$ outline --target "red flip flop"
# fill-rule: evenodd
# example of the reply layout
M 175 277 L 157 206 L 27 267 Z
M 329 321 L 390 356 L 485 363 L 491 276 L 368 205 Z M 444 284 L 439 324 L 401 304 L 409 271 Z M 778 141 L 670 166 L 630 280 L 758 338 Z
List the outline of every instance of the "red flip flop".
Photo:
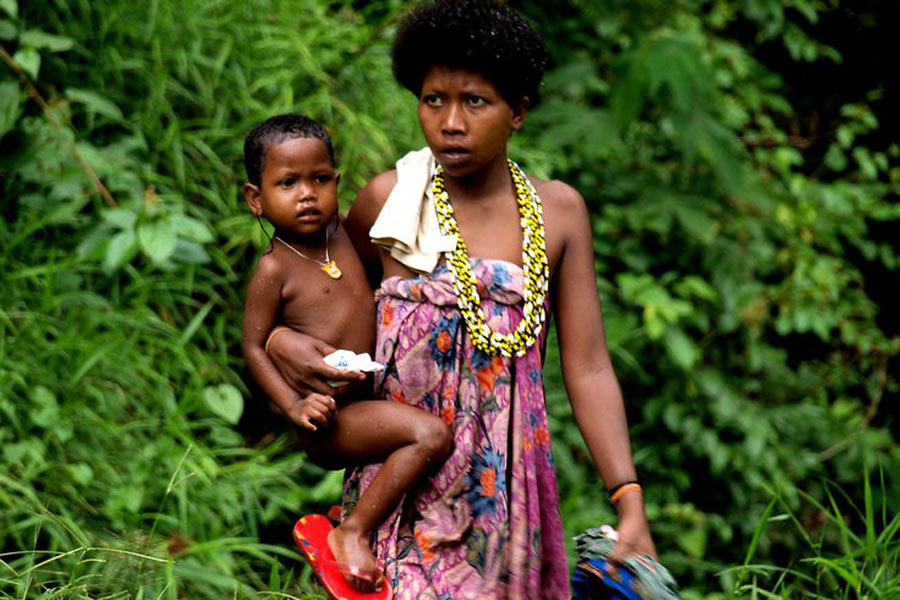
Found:
M 328 534 L 334 528 L 328 518 L 322 515 L 312 514 L 303 517 L 296 522 L 293 531 L 295 541 L 330 596 L 336 600 L 392 600 L 392 590 L 386 578 L 380 571 L 367 571 L 354 566 L 336 562 L 327 541 Z M 363 592 L 352 586 L 345 576 L 346 575 L 374 581 L 380 578 L 382 582 L 380 590 L 372 592 Z

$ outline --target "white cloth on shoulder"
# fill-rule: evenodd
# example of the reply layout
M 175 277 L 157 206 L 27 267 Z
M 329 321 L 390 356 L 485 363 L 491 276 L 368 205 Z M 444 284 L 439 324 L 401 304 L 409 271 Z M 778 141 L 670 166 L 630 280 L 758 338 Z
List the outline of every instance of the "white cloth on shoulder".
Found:
M 369 232 L 373 243 L 389 249 L 392 257 L 416 272 L 429 274 L 437 266 L 441 253 L 453 250 L 456 244 L 456 235 L 446 236 L 442 234 L 435 210 L 433 193 L 430 185 L 436 162 L 428 147 L 409 153 L 396 162 L 397 181 Z

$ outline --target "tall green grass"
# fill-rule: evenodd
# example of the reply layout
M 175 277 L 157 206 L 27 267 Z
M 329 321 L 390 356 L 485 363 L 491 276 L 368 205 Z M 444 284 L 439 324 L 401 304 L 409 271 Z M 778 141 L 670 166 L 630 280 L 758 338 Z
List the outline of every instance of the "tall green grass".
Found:
M 781 493 L 776 493 L 763 513 L 748 550 L 743 565 L 727 570 L 728 579 L 733 578 L 733 595 L 739 598 L 808 598 L 820 600 L 895 600 L 900 597 L 900 512 L 891 512 L 888 498 L 884 495 L 877 497 L 871 484 L 869 474 L 865 472 L 863 480 L 863 502 L 861 507 L 839 486 L 827 482 L 824 503 L 802 490 L 794 490 L 803 500 L 802 512 L 792 508 Z M 805 553 L 785 566 L 755 562 L 758 549 L 766 537 L 775 538 L 783 536 L 785 527 L 793 529 L 806 543 Z M 884 472 L 880 470 L 877 489 L 885 490 Z
M 276 112 L 302 111 L 324 121 L 333 130 L 341 169 L 346 170 L 344 198 L 349 198 L 369 174 L 389 164 L 416 125 L 378 53 L 366 51 L 373 44 L 385 46 L 384 26 L 365 26 L 350 7 L 336 13 L 317 2 L 83 2 L 58 0 L 48 7 L 26 2 L 2 16 L 14 31 L 8 54 L 18 63 L 0 73 L 5 119 L 0 133 L 13 152 L 2 157 L 4 219 L 0 235 L 0 598 L 127 598 L 316 597 L 315 586 L 290 537 L 292 519 L 304 511 L 326 508 L 338 499 L 340 479 L 306 463 L 261 406 L 247 405 L 238 346 L 243 284 L 256 256 L 259 232 L 239 198 L 241 143 L 250 125 Z M 99 194 L 90 176 L 95 173 L 110 194 Z M 38 65 L 26 60 L 31 45 L 40 57 Z M 396 123 L 396 135 L 388 139 L 384 123 Z M 29 102 L 28 89 L 47 102 Z
M 219 358 L 184 341 L 186 330 L 172 325 L 150 308 L 157 302 L 196 304 L 190 295 L 169 290 L 164 296 L 165 276 L 145 276 L 109 292 L 115 300 L 84 291 L 74 280 L 99 276 L 97 268 L 34 269 L 8 260 L 0 264 L 7 281 L 15 281 L 0 312 L 0 360 L 3 366 L 0 412 L 3 416 L 0 490 L 0 590 L 9 597 L 145 597 L 248 597 L 261 590 L 281 590 L 297 595 L 309 585 L 309 577 L 290 542 L 290 517 L 304 507 L 335 498 L 337 489 L 309 489 L 302 482 L 319 480 L 323 473 L 307 465 L 283 440 L 255 448 L 209 405 L 206 392 L 212 385 L 241 385 L 233 371 L 224 369 Z M 211 341 L 227 316 L 195 335 Z

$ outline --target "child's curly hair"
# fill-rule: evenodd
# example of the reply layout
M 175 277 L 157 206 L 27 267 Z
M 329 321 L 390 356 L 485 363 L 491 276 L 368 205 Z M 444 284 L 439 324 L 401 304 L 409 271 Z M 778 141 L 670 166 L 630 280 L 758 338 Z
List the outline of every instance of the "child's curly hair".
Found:
M 332 140 L 323 126 L 314 120 L 304 115 L 294 114 L 281 114 L 269 118 L 255 126 L 246 136 L 244 144 L 244 162 L 249 182 L 257 186 L 261 184 L 261 178 L 265 164 L 266 153 L 272 145 L 277 144 L 289 138 L 319 138 L 326 146 L 333 166 L 335 162 L 335 158 Z
M 436 0 L 432 3 L 422 3 L 411 10 L 400 23 L 392 49 L 393 73 L 398 82 L 418 96 L 421 90 L 423 80 L 433 66 L 438 65 L 475 71 L 484 75 L 496 88 L 509 106 L 515 106 L 527 95 L 533 108 L 539 100 L 539 87 L 549 59 L 542 39 L 522 16 L 493 0 Z

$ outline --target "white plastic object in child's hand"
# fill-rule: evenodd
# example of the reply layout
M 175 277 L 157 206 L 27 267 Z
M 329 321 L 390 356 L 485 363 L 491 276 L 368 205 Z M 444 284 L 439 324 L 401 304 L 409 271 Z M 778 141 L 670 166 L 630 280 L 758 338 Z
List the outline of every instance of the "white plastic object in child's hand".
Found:
M 383 364 L 373 361 L 368 353 L 355 354 L 353 351 L 341 349 L 334 352 L 328 355 L 323 358 L 324 362 L 331 367 L 343 370 L 348 370 L 366 372 L 373 372 L 385 369 Z

